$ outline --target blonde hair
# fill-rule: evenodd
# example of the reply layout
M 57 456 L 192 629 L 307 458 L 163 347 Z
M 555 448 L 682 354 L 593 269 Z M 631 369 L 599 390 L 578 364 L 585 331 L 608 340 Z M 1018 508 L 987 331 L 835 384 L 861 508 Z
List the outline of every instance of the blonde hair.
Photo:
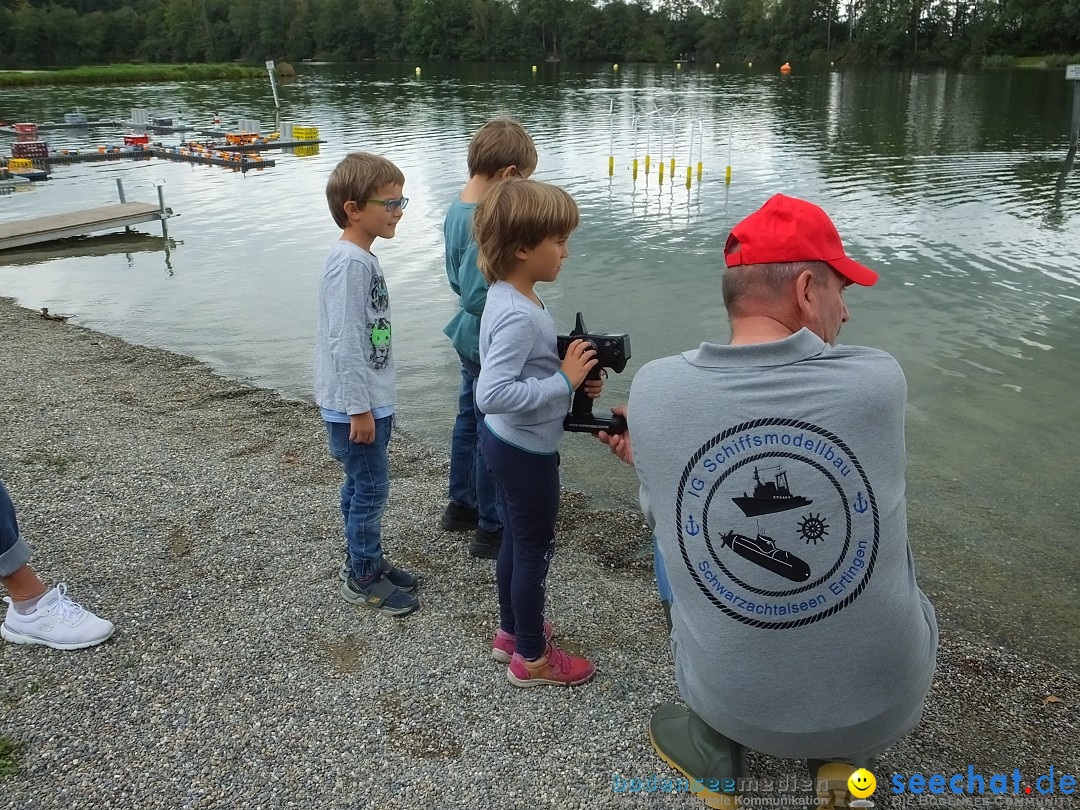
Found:
M 537 155 L 535 145 L 531 137 L 518 121 L 508 118 L 497 118 L 486 123 L 476 132 L 470 142 L 468 152 L 468 168 L 470 177 L 479 174 L 490 177 L 509 166 L 514 165 L 522 175 L 527 176 L 537 167 Z
M 517 262 L 517 250 L 534 248 L 549 237 L 566 238 L 579 224 L 579 209 L 570 195 L 561 188 L 540 182 L 515 178 L 510 178 L 495 185 L 478 204 L 473 216 L 473 234 L 478 246 L 477 263 L 488 283 L 506 278 Z
M 796 262 L 763 263 L 748 265 L 738 265 L 727 268 L 722 277 L 722 293 L 725 307 L 730 314 L 739 315 L 739 308 L 747 298 L 763 298 L 772 299 L 784 293 L 800 274 L 808 270 L 812 273 L 814 282 L 819 285 L 826 284 L 831 274 L 836 272 L 827 263 L 820 261 L 800 261 Z
M 405 178 L 402 172 L 394 163 L 382 156 L 364 152 L 354 152 L 349 154 L 339 162 L 331 174 L 326 187 L 326 198 L 335 223 L 344 230 L 348 224 L 348 217 L 344 210 L 345 202 L 354 201 L 358 207 L 363 207 L 364 202 L 375 190 L 388 185 L 403 185 Z

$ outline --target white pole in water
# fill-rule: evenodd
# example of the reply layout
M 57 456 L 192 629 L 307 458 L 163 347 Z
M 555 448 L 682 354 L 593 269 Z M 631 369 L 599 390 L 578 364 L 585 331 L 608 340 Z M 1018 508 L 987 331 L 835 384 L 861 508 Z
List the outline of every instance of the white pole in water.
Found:
M 1080 64 L 1067 65 L 1066 72 L 1066 79 L 1073 81 L 1074 85 L 1072 117 L 1071 123 L 1070 140 L 1070 146 L 1069 150 L 1070 154 L 1075 155 L 1080 134 Z
M 609 106 L 609 176 L 613 176 L 613 167 L 614 163 L 613 150 L 613 143 L 614 121 L 613 115 L 614 99 L 611 99 Z
M 645 173 L 648 175 L 650 168 L 651 136 L 652 130 L 652 117 L 653 113 L 647 113 L 645 117 L 646 121 L 646 137 L 645 160 Z
M 664 128 L 662 122 L 662 114 L 660 108 L 657 106 L 658 120 L 658 129 L 660 140 L 660 149 L 658 169 L 658 179 L 661 186 L 663 182 L 664 166 Z
M 672 180 L 674 177 L 676 166 L 675 148 L 677 115 L 683 108 L 678 108 L 672 115 L 672 133 L 671 156 L 671 165 L 670 169 Z
M 268 71 L 275 103 L 275 107 L 280 107 L 276 86 L 275 75 L 275 65 L 274 60 L 267 60 L 265 64 Z
M 703 158 L 703 140 L 704 132 L 702 119 L 699 118 L 697 122 L 698 126 L 698 151 L 697 174 L 697 178 L 700 183 L 702 178 Z
M 689 140 L 687 157 L 686 180 L 686 185 L 688 189 L 691 187 L 694 140 L 695 131 L 694 130 L 694 120 L 692 116 L 688 116 L 688 130 Z

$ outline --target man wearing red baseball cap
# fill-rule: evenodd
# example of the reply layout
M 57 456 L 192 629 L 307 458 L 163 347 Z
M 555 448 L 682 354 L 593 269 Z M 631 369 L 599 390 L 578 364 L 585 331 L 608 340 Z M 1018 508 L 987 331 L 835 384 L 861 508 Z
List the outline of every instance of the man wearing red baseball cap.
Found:
M 823 801 L 845 793 L 847 777 L 917 725 L 932 680 L 938 636 L 934 609 L 918 587 L 906 527 L 904 425 L 906 382 L 897 361 L 881 350 L 835 343 L 849 312 L 843 296 L 849 284 L 874 285 L 878 274 L 847 256 L 836 228 L 821 207 L 779 193 L 735 226 L 726 242 L 723 297 L 731 325 L 731 340 L 647 363 L 632 380 L 625 434 L 599 437 L 639 473 L 641 507 L 654 532 L 658 586 L 668 609 L 678 691 L 684 703 L 659 706 L 650 720 L 650 740 L 661 758 L 692 780 L 712 807 L 732 805 L 744 774 L 747 747 L 778 757 L 806 759 Z

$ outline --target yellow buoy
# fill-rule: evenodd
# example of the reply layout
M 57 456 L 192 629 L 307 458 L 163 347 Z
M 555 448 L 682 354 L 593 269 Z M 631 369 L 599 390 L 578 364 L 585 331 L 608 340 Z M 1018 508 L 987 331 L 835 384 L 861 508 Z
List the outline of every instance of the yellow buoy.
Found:
M 658 181 L 661 186 L 663 184 L 664 168 L 664 163 L 661 161 L 658 165 Z
M 645 172 L 648 176 L 650 169 L 650 159 L 651 161 L 650 155 L 645 155 Z
M 690 190 L 692 183 L 692 168 L 688 165 L 686 175 L 686 188 Z
M 420 76 L 421 74 L 421 69 L 418 65 L 415 69 L 415 75 Z
M 537 68 L 538 69 L 536 65 L 532 65 L 532 69 L 531 67 L 533 73 L 537 72 Z
M 676 161 L 674 157 L 672 157 L 670 165 L 670 173 L 672 178 L 674 178 L 676 167 Z
M 702 171 L 703 169 L 702 162 L 699 161 L 697 164 L 697 179 L 700 181 L 702 178 Z
M 618 71 L 619 69 L 619 65 L 620 64 L 617 63 L 613 64 L 613 69 L 614 71 Z
M 677 69 L 680 70 L 682 69 L 682 64 L 681 62 L 677 62 Z
M 717 70 L 720 66 L 720 63 L 718 62 L 716 63 L 715 64 L 715 68 L 717 68 Z
M 748 62 L 748 67 L 751 67 L 752 69 L 752 62 Z
M 726 166 L 725 179 L 726 184 L 730 184 L 732 171 L 731 166 Z
M 612 176 L 613 174 L 614 159 L 613 156 L 609 156 L 609 176 Z
M 638 159 L 634 157 L 632 165 L 632 176 L 635 181 L 638 175 Z

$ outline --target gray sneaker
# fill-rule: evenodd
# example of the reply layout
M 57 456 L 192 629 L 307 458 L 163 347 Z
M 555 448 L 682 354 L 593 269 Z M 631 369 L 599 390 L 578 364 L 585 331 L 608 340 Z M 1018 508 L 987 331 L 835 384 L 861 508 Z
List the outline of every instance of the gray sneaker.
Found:
M 385 576 L 380 574 L 366 585 L 362 585 L 350 575 L 340 588 L 340 594 L 344 600 L 350 603 L 374 610 L 385 615 L 396 616 L 403 616 L 413 612 L 419 607 L 419 600 L 396 586 Z
M 409 572 L 390 563 L 387 559 L 383 556 L 380 572 L 395 585 L 401 589 L 410 593 L 414 593 L 418 585 L 418 579 Z M 351 574 L 350 560 L 346 558 L 338 572 L 339 582 L 346 583 Z

